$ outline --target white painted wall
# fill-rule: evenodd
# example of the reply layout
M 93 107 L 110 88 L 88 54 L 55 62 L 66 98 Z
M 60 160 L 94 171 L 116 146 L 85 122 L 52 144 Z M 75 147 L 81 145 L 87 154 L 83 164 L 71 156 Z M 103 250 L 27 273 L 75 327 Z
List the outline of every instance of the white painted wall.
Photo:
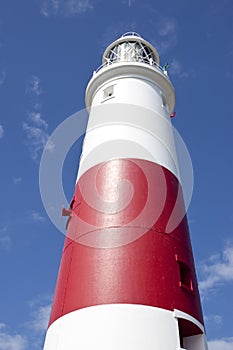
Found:
M 84 308 L 65 315 L 56 320 L 48 329 L 45 342 L 44 350 L 125 350 L 153 350 L 157 349 L 162 350 L 207 350 L 205 335 L 202 334 L 191 337 L 184 338 L 184 348 L 180 347 L 179 331 L 178 326 L 178 318 L 180 317 L 192 322 L 203 330 L 203 326 L 199 322 L 189 315 L 176 309 L 174 312 L 154 307 L 134 304 L 107 304 Z
M 174 142 L 174 138 L 168 105 L 164 104 L 167 99 L 166 94 L 154 83 L 145 79 L 126 76 L 128 77 L 121 77 L 102 84 L 93 95 L 92 106 L 90 110 L 89 121 L 83 146 L 83 150 L 80 162 L 78 178 L 91 167 L 102 162 L 117 158 L 130 158 L 145 159 L 161 165 L 165 167 L 173 173 L 179 179 L 179 169 Z M 109 98 L 105 98 L 105 90 L 111 86 L 113 87 L 113 94 Z
M 89 307 L 68 314 L 60 318 L 53 323 L 48 330 L 44 350 L 119 350 L 153 350 L 157 349 L 166 350 L 176 350 L 179 346 L 179 337 L 176 319 L 173 316 L 173 312 L 148 306 L 123 304 L 112 304 Z

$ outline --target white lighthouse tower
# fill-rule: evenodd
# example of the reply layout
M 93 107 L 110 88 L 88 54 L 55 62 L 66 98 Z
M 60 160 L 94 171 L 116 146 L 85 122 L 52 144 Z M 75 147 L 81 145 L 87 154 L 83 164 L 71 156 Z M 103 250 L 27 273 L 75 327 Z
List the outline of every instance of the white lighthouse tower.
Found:
M 89 112 L 89 120 L 82 153 L 74 195 L 71 201 L 67 231 L 48 330 L 43 350 L 182 350 L 207 350 L 202 312 L 188 227 L 185 212 L 177 158 L 170 116 L 174 112 L 175 98 L 174 88 L 165 70 L 160 67 L 159 56 L 155 48 L 148 42 L 135 33 L 127 33 L 110 45 L 104 53 L 102 65 L 93 75 L 86 89 L 86 105 Z

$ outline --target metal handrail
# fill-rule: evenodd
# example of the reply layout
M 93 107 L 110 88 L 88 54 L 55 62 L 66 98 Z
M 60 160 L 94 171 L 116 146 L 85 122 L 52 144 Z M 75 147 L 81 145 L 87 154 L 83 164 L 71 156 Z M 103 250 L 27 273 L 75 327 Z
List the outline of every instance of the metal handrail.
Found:
M 131 36 L 135 36 L 141 38 L 143 38 L 136 32 L 134 32 L 130 31 L 132 32 L 127 32 L 122 35 L 122 37 Z
M 125 60 L 116 60 L 115 62 L 109 61 L 111 60 L 106 59 L 106 62 L 105 62 L 101 65 L 95 70 L 94 69 L 93 75 L 94 75 L 102 69 L 113 65 L 120 62 L 126 63 L 133 62 L 146 64 L 157 69 L 161 72 L 167 77 L 168 77 L 168 71 L 164 68 L 158 64 L 153 60 L 151 58 L 150 62 L 131 61 Z

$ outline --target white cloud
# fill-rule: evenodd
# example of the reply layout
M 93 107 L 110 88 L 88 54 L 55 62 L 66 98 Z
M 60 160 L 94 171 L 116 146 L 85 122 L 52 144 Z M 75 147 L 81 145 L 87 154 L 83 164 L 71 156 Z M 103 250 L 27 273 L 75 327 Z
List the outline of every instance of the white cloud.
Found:
M 31 312 L 31 317 L 30 322 L 27 323 L 28 328 L 31 329 L 36 336 L 40 335 L 45 332 L 46 332 L 48 325 L 51 309 L 52 299 L 52 295 L 43 296 L 39 295 L 34 299 L 29 302 L 29 305 L 32 311 Z
M 28 113 L 28 121 L 22 122 L 22 128 L 26 135 L 27 139 L 27 145 L 31 154 L 32 160 L 37 160 L 40 152 L 44 149 L 45 145 L 50 152 L 54 147 L 54 145 L 50 143 L 47 144 L 49 137 L 47 130 L 48 128 L 48 124 L 45 119 L 43 119 L 41 114 L 38 110 L 41 108 L 40 102 L 36 101 L 33 108 L 34 110 Z M 37 100 L 42 91 L 40 78 L 34 75 L 29 79 L 26 89 L 26 93 L 32 93 L 36 95 L 36 100 Z
M 209 350 L 232 350 L 233 348 L 233 339 L 232 337 L 230 338 L 225 338 L 218 340 L 213 340 L 208 342 L 208 344 Z
M 218 285 L 224 282 L 228 282 L 233 281 L 233 247 L 230 246 L 225 249 L 222 254 L 216 254 L 211 256 L 206 263 L 202 264 L 200 271 L 203 276 L 203 280 L 199 283 L 200 291 L 203 293 L 205 293 L 211 289 L 215 288 Z
M 6 71 L 4 70 L 3 69 L 0 73 L 0 86 L 3 85 L 6 79 Z
M 215 314 L 210 314 L 212 315 L 204 316 L 205 323 L 209 323 L 213 324 L 214 323 L 219 326 L 223 324 L 222 316 Z
M 31 125 L 25 122 L 23 122 L 22 127 L 27 137 L 28 145 L 31 156 L 33 160 L 37 160 L 40 152 L 43 150 L 49 138 L 47 131 L 42 128 L 37 126 Z
M 22 177 L 14 177 L 13 179 L 13 183 L 16 185 L 22 181 Z
M 31 214 L 32 216 L 33 221 L 36 222 L 45 222 L 46 218 L 43 216 L 38 212 L 34 210 L 33 210 Z
M 131 7 L 135 0 L 123 0 L 122 2 L 123 4 L 129 6 L 127 7 Z
M 165 17 L 167 18 L 162 18 L 158 23 L 158 40 L 156 46 L 160 54 L 164 53 L 173 47 L 177 44 L 177 25 L 174 19 Z
M 50 304 L 43 306 L 39 306 L 33 313 L 33 319 L 30 325 L 30 326 L 35 332 L 42 333 L 46 331 L 48 325 L 50 313 L 51 311 L 51 304 Z
M 83 13 L 93 8 L 93 1 L 91 0 L 45 0 L 41 1 L 41 7 L 40 9 L 42 14 L 47 17 L 59 15 L 65 16 L 69 16 L 78 15 Z
M 189 78 L 191 74 L 184 70 L 183 67 L 183 66 L 178 60 L 174 59 L 173 59 L 171 63 L 169 65 L 169 73 L 173 75 L 178 76 L 180 78 Z
M 160 22 L 161 28 L 159 30 L 159 35 L 163 37 L 165 37 L 171 35 L 176 35 L 176 24 L 174 20 L 169 18 L 165 18 Z
M 30 316 L 30 320 L 26 322 L 20 326 L 23 331 L 21 334 L 15 330 L 14 331 L 10 330 L 8 326 L 4 323 L 0 323 L 0 350 L 29 350 L 33 349 L 37 350 L 41 349 L 41 342 L 43 335 L 46 331 L 48 324 L 51 308 L 51 304 L 52 296 L 37 296 L 34 300 L 29 302 L 29 304 L 31 311 Z
M 26 88 L 26 92 L 28 93 L 32 93 L 38 96 L 42 94 L 41 81 L 39 77 L 34 75 L 33 76 L 32 75 L 28 81 Z
M 1 322 L 0 333 L 0 349 L 3 350 L 25 350 L 27 346 L 27 341 L 25 337 L 19 334 L 10 334 L 8 330 L 7 332 L 6 325 L 2 323 Z
M 223 10 L 226 10 L 228 4 L 232 5 L 230 0 L 222 0 L 220 1 L 214 1 L 210 2 L 209 7 L 208 9 L 207 7 L 208 12 L 207 12 L 210 16 L 214 15 L 218 15 L 219 16 L 220 12 L 221 14 Z
M 11 245 L 11 238 L 8 236 L 2 236 L 4 237 L 0 237 L 0 248 L 6 251 L 8 251 L 10 249 Z
M 29 112 L 29 117 L 34 124 L 39 127 L 44 127 L 46 130 L 48 127 L 48 123 L 41 117 L 41 113 L 37 112 L 31 112 L 30 114 Z
M 11 242 L 12 244 L 11 240 L 10 236 L 9 236 L 7 231 L 8 231 L 6 224 L 5 226 L 1 227 L 0 230 L 0 249 L 4 250 L 5 251 L 9 251 L 9 250 L 11 246 Z
M 0 139 L 3 138 L 4 134 L 4 130 L 3 125 L 0 125 Z

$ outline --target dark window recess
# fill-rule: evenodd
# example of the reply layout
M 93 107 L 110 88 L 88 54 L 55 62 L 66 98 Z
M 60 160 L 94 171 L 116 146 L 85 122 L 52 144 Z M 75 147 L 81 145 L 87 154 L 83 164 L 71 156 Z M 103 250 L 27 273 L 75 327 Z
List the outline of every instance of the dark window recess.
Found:
M 113 96 L 114 90 L 114 86 L 110 86 L 106 88 L 103 90 L 103 98 L 106 99 Z
M 180 287 L 183 287 L 189 289 L 191 291 L 193 291 L 193 287 L 191 275 L 191 271 L 187 264 L 186 264 L 183 262 L 177 260 L 177 261 L 179 265 L 180 276 L 180 280 L 179 283 Z
M 70 204 L 70 209 L 72 209 L 75 202 L 75 197 L 73 197 Z
M 180 341 L 180 347 L 183 348 L 184 344 L 184 338 L 181 325 L 180 324 L 180 320 L 178 320 L 179 333 Z
M 185 319 L 178 318 L 178 322 L 180 341 L 180 347 L 183 349 L 195 350 L 200 349 L 204 349 L 203 345 L 204 343 L 204 336 L 201 330 L 200 330 L 198 326 L 193 323 L 192 322 Z M 201 335 L 203 336 L 198 339 L 194 340 L 196 335 Z

